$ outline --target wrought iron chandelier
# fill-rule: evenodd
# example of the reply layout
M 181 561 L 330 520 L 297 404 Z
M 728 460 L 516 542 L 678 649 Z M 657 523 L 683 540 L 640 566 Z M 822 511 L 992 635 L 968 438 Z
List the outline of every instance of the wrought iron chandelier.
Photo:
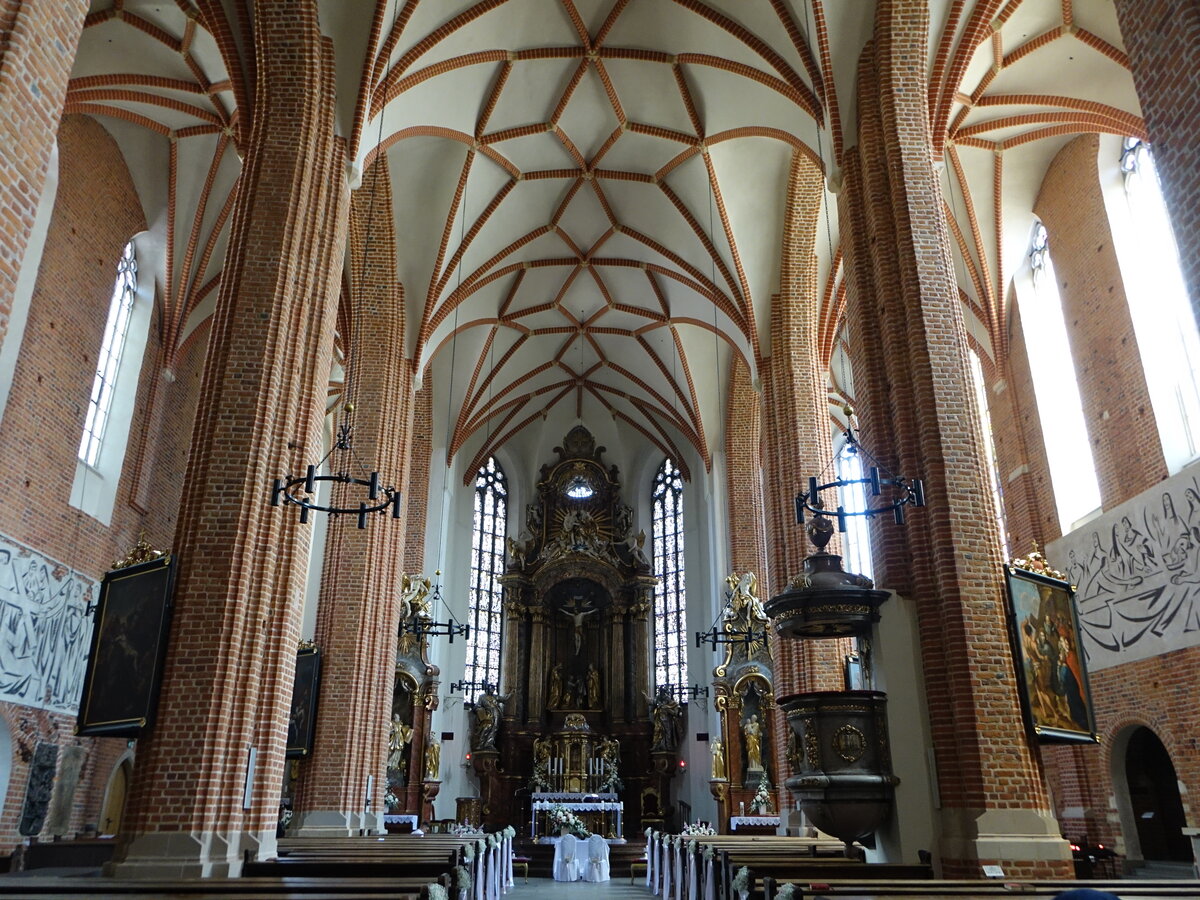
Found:
M 445 622 L 439 622 L 424 613 L 413 616 L 402 623 L 402 632 L 413 635 L 420 639 L 445 636 L 449 638 L 449 643 L 453 643 L 455 635 L 469 639 L 470 629 L 469 623 L 459 622 L 443 601 L 441 590 L 441 572 L 440 568 L 434 572 L 436 580 L 427 602 L 429 610 L 433 610 L 439 602 L 445 606 L 451 618 Z M 460 682 L 461 685 L 474 684 L 469 682 Z
M 924 507 L 925 503 L 923 483 L 920 479 L 911 479 L 890 473 L 861 445 L 854 431 L 854 409 L 847 404 L 843 409 L 847 417 L 847 427 L 844 433 L 845 443 L 839 454 L 864 457 L 872 463 L 866 470 L 867 474 L 859 479 L 838 479 L 825 483 L 819 483 L 819 477 L 809 477 L 807 490 L 796 495 L 795 502 L 796 520 L 798 524 L 805 524 L 807 513 L 814 514 L 813 526 L 819 531 L 822 527 L 833 528 L 829 518 L 836 519 L 838 532 L 847 532 L 846 520 L 851 517 L 871 518 L 891 511 L 897 524 L 905 524 L 905 506 Z M 821 491 L 837 490 L 854 485 L 868 485 L 872 497 L 881 497 L 886 487 L 891 493 L 890 498 L 860 510 L 848 510 L 839 504 L 832 512 L 821 498 Z
M 357 528 L 364 529 L 368 515 L 372 513 L 386 514 L 390 510 L 392 519 L 401 519 L 400 492 L 391 486 L 381 486 L 379 471 L 367 471 L 354 455 L 351 445 L 351 425 L 341 424 L 334 446 L 317 464 L 307 466 L 304 476 L 288 475 L 274 480 L 271 501 L 271 506 L 290 505 L 300 506 L 300 523 L 308 523 L 310 511 L 323 512 L 335 517 L 339 515 L 357 515 Z M 332 499 L 326 504 L 320 504 L 317 494 L 318 484 L 325 483 L 355 485 L 366 489 L 366 497 L 355 506 L 337 504 Z M 325 474 L 318 474 L 321 468 L 330 461 L 336 451 L 347 454 L 350 462 L 356 465 L 365 477 L 359 477 L 346 470 Z M 347 404 L 347 411 L 353 411 L 353 404 Z

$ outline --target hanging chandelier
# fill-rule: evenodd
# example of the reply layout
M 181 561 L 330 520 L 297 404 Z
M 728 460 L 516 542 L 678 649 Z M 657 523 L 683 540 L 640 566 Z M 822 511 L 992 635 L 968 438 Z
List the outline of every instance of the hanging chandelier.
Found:
M 342 423 L 332 448 L 318 463 L 307 466 L 304 476 L 289 475 L 274 480 L 271 499 L 271 506 L 294 505 L 300 508 L 300 523 L 308 523 L 310 511 L 323 512 L 333 517 L 341 515 L 356 515 L 358 529 L 365 529 L 368 515 L 374 513 L 386 514 L 390 510 L 392 519 L 401 519 L 400 492 L 391 486 L 381 486 L 379 471 L 369 471 L 356 459 L 351 446 L 351 425 Z M 320 503 L 317 494 L 320 483 L 352 485 L 365 489 L 365 498 L 359 501 L 357 506 L 336 504 L 332 499 L 326 504 Z M 364 478 L 351 473 L 349 468 L 329 474 L 318 474 L 335 453 L 346 454 L 341 458 L 358 467 Z M 353 411 L 353 404 L 347 404 L 347 411 Z
M 838 456 L 856 456 L 868 460 L 873 464 L 865 468 L 866 476 L 855 479 L 840 478 L 821 484 L 818 477 L 809 477 L 807 490 L 796 495 L 795 502 L 796 522 L 804 525 L 808 513 L 815 515 L 812 525 L 818 532 L 826 528 L 832 529 L 830 518 L 836 519 L 838 532 L 847 532 L 846 519 L 853 517 L 871 518 L 891 511 L 897 524 L 903 525 L 905 521 L 904 508 L 909 505 L 918 508 L 925 506 L 923 480 L 890 474 L 859 442 L 854 430 L 854 410 L 849 404 L 842 408 L 847 417 L 847 427 L 844 433 L 845 443 Z M 849 510 L 840 504 L 831 510 L 821 497 L 821 491 L 837 490 L 855 485 L 869 486 L 871 497 L 882 498 L 886 489 L 889 495 L 875 505 L 859 510 Z

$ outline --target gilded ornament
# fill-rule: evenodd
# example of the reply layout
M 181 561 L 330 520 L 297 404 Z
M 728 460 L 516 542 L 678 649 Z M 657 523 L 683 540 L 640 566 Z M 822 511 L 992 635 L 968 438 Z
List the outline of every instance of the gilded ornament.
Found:
M 124 557 L 112 564 L 111 568 L 115 570 L 133 566 L 163 557 L 166 552 L 153 548 L 145 539 L 145 532 L 141 531 L 135 544 Z
M 803 720 L 804 728 L 804 748 L 808 769 L 821 769 L 820 749 L 814 719 L 810 717 Z
M 865 754 L 867 742 L 864 733 L 857 727 L 848 724 L 840 727 L 834 734 L 831 742 L 833 748 L 840 758 L 849 763 L 855 763 Z

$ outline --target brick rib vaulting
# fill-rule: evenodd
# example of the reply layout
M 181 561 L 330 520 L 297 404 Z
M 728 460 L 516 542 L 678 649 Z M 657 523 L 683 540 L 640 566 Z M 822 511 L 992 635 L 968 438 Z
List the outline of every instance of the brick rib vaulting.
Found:
M 376 233 L 394 242 L 408 325 L 403 353 L 418 380 L 431 371 L 448 459 L 465 452 L 463 473 L 501 444 L 518 444 L 532 431 L 610 416 L 632 438 L 686 463 L 689 448 L 707 468 L 722 440 L 723 407 L 733 357 L 744 363 L 754 384 L 770 351 L 770 306 L 779 284 L 787 180 L 797 153 L 817 161 L 836 184 L 843 149 L 855 145 L 854 73 L 876 12 L 873 0 L 321 0 L 318 12 L 337 70 L 338 126 L 352 179 L 387 154 L 395 219 Z M 1029 225 L 1005 211 L 1030 208 L 1048 158 L 1079 132 L 1141 135 L 1143 129 L 1112 5 L 1108 0 L 933 0 L 926 68 L 936 155 L 946 160 L 943 186 L 968 324 L 980 352 L 996 360 L 1006 353 L 1007 281 L 1020 263 Z M 148 218 L 165 236 L 159 279 L 167 367 L 215 301 L 243 148 L 253 122 L 256 78 L 248 0 L 94 0 L 67 97 L 67 112 L 94 116 L 113 133 L 130 163 Z M 817 236 L 821 358 L 832 364 L 832 399 L 852 392 L 839 334 L 844 299 L 836 206 L 827 193 Z

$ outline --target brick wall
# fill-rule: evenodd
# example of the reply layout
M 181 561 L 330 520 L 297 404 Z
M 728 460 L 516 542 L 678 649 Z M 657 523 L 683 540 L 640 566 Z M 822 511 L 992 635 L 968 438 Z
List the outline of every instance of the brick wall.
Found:
M 194 353 L 180 367 L 181 378 L 167 390 L 171 414 L 162 419 L 162 435 L 171 450 L 157 474 L 156 504 L 143 515 L 124 502 L 127 492 L 122 482 L 109 527 L 65 503 L 74 477 L 76 453 L 114 282 L 116 262 L 126 241 L 145 227 L 141 207 L 118 147 L 98 123 L 84 116 L 65 117 L 59 130 L 60 184 L 7 410 L 0 429 L 0 486 L 7 499 L 0 507 L 0 531 L 96 579 L 132 546 L 143 528 L 152 545 L 171 548 L 178 484 L 187 454 L 187 441 L 196 394 Z M 87 753 L 77 790 L 71 829 L 97 822 L 109 773 L 126 748 L 124 739 L 77 739 L 72 717 L 2 703 L 0 713 L 14 737 L 13 771 L 0 819 L 0 848 L 6 849 L 19 840 L 16 830 L 24 797 L 30 755 L 38 740 L 84 747 Z M 130 433 L 146 426 L 142 411 L 157 359 L 159 310 L 154 311 Z M 193 346 L 203 350 L 204 337 L 193 337 Z
M 35 217 L 62 109 L 68 80 L 88 5 L 87 0 L 5 0 L 0 6 L 0 338 L 7 332 L 17 277 Z

